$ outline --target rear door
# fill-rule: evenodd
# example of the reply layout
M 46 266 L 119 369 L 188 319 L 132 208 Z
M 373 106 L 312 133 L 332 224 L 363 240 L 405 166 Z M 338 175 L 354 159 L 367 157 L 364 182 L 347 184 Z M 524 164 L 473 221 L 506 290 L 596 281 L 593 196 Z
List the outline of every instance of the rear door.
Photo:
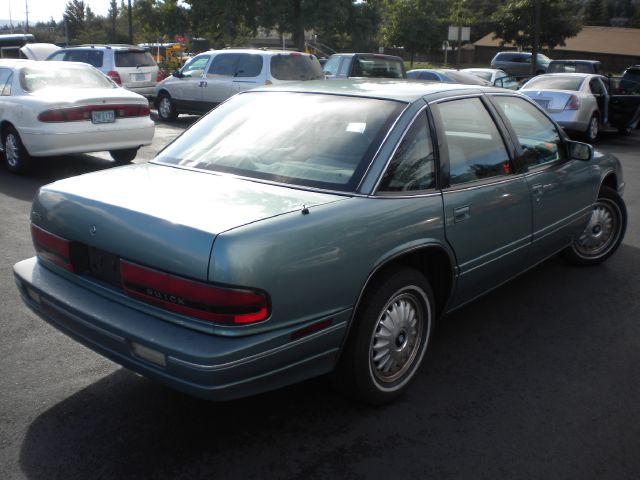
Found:
M 203 85 L 202 100 L 208 110 L 218 105 L 230 97 L 235 93 L 233 83 L 238 64 L 242 54 L 235 52 L 223 52 L 215 55 L 207 70 Z
M 241 53 L 237 63 L 233 79 L 232 94 L 251 89 L 264 84 L 265 80 L 264 70 L 265 70 L 264 60 L 263 55 L 251 53 Z
M 437 128 L 443 177 L 443 196 L 446 238 L 456 254 L 458 279 L 456 291 L 453 301 L 455 306 L 468 301 L 494 286 L 507 280 L 522 270 L 531 243 L 532 211 L 529 187 L 523 175 L 516 172 L 509 152 L 514 150 L 509 140 L 500 129 L 495 115 L 480 96 L 439 102 L 431 105 Z

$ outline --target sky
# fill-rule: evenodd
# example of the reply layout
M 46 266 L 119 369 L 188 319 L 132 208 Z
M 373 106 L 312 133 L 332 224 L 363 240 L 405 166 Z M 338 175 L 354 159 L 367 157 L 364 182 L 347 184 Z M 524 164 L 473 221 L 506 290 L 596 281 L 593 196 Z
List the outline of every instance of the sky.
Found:
M 52 18 L 57 21 L 62 20 L 64 10 L 69 0 L 0 0 L 0 19 L 12 19 L 13 23 L 24 22 L 26 6 L 28 6 L 30 24 L 40 21 L 48 21 Z M 85 5 L 88 5 L 96 15 L 106 16 L 109 8 L 110 0 L 84 0 Z M 118 5 L 120 4 L 120 0 L 118 0 Z

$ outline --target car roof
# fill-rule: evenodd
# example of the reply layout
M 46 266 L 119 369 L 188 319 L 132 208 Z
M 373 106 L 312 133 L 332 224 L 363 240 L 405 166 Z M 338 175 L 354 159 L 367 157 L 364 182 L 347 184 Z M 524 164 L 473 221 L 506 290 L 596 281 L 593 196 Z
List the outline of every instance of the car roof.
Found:
M 504 93 L 504 89 L 457 84 L 452 84 L 436 82 L 423 82 L 412 80 L 375 78 L 377 79 L 361 79 L 326 81 L 322 80 L 314 80 L 289 84 L 274 85 L 253 89 L 252 92 L 259 91 L 267 92 L 272 91 L 310 93 L 365 97 L 399 101 L 408 103 L 423 98 L 433 97 L 433 99 L 443 92 L 450 92 L 457 95 L 468 93 L 486 92 L 490 91 Z
M 249 53 L 253 54 L 276 55 L 280 55 L 284 54 L 288 55 L 293 54 L 301 55 L 305 56 L 312 55 L 304 52 L 292 51 L 288 50 L 268 49 L 244 48 L 227 48 L 223 49 L 212 49 L 202 52 L 198 53 L 197 55 L 207 54 L 232 53 Z
M 555 76 L 574 77 L 584 78 L 593 76 L 596 77 L 601 77 L 603 76 L 599 74 L 589 73 L 585 73 L 565 72 L 559 72 L 555 73 L 550 73 L 539 75 L 535 77 L 532 78 L 532 80 L 535 78 Z
M 120 50 L 124 50 L 145 51 L 145 49 L 141 47 L 135 45 L 123 44 L 84 44 L 80 45 L 67 46 L 60 50 L 93 49 L 97 49 Z
M 575 59 L 555 59 L 557 60 L 552 60 L 553 63 L 567 63 L 572 62 L 591 63 L 602 63 L 599 61 L 595 60 Z

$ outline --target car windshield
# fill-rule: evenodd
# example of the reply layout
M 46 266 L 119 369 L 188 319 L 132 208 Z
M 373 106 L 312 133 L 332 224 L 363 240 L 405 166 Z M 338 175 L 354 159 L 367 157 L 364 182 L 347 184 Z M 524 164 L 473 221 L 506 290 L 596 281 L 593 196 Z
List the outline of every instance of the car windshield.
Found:
M 280 183 L 349 192 L 354 190 L 390 126 L 407 104 L 393 101 L 337 95 L 280 92 L 251 92 L 238 95 L 215 109 L 159 154 L 154 161 L 162 163 L 237 175 Z
M 24 91 L 32 93 L 41 90 L 53 88 L 58 89 L 103 88 L 118 88 L 113 82 L 100 72 L 89 66 L 70 66 L 67 64 L 60 65 L 61 62 L 51 63 L 47 62 L 35 67 L 27 67 L 22 69 L 20 73 L 20 82 Z
M 485 80 L 490 81 L 492 73 L 490 71 L 470 70 L 469 69 L 468 73 L 475 75 Z
M 311 80 L 325 78 L 319 62 L 314 56 L 310 55 L 293 53 L 289 54 L 276 55 L 271 58 L 271 73 L 274 78 L 280 80 Z
M 403 70 L 403 65 L 402 61 L 391 58 L 378 57 L 372 56 L 356 56 L 352 74 L 352 76 L 359 77 L 399 78 L 405 78 L 406 74 Z
M 455 71 L 446 71 L 445 73 L 452 81 L 463 84 L 477 85 L 481 85 L 483 86 L 487 85 L 487 81 L 484 80 L 470 73 Z
M 525 89 L 538 89 L 561 90 L 578 91 L 580 88 L 585 78 L 580 76 L 561 76 L 552 75 L 548 76 L 543 76 L 535 77 L 526 84 Z

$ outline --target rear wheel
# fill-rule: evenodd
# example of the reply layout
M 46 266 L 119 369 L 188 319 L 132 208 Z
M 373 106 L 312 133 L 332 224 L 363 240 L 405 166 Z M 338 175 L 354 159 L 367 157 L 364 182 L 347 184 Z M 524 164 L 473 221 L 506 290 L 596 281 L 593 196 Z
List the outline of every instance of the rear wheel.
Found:
M 29 170 L 32 163 L 32 159 L 23 144 L 17 131 L 11 126 L 7 126 L 4 131 L 2 138 L 4 149 L 5 159 L 5 163 L 8 170 L 13 173 L 23 173 Z
M 595 265 L 604 261 L 616 251 L 623 239 L 627 224 L 627 213 L 625 203 L 615 190 L 606 186 L 602 186 L 598 199 L 593 208 L 588 224 L 579 236 L 575 238 L 571 246 L 563 252 L 563 256 L 571 263 L 579 265 Z
M 164 121 L 170 122 L 175 120 L 178 116 L 177 112 L 170 96 L 166 92 L 159 95 L 157 102 L 157 109 L 159 117 Z
M 119 165 L 130 163 L 134 160 L 137 154 L 138 148 L 133 148 L 131 149 L 113 150 L 109 152 L 115 163 Z
M 334 377 L 339 388 L 369 404 L 380 405 L 390 402 L 404 392 L 415 375 L 426 351 L 432 333 L 435 311 L 434 297 L 428 281 L 416 269 L 400 268 L 391 271 L 368 288 L 354 319 L 354 324 Z
M 594 113 L 590 119 L 590 120 L 584 135 L 587 142 L 592 143 L 596 141 L 599 133 L 599 122 L 597 114 Z

